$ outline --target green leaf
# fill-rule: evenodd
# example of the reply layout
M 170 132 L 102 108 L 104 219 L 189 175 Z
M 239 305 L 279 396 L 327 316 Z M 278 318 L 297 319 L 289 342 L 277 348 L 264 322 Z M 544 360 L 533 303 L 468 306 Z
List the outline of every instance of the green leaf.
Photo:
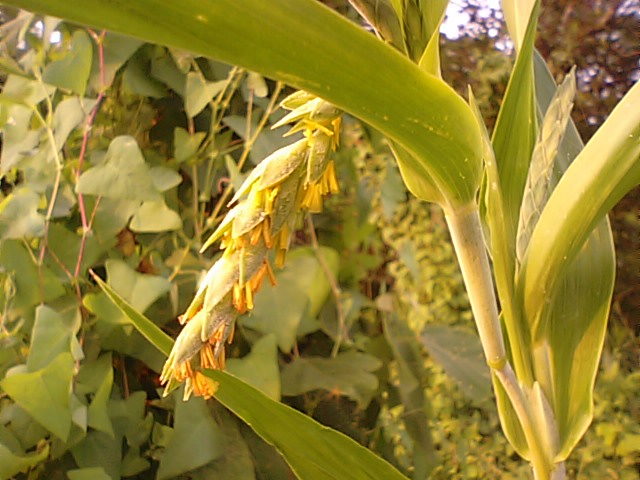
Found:
M 99 91 L 102 87 L 102 76 L 104 73 L 104 86 L 107 87 L 111 85 L 117 72 L 122 66 L 134 53 L 143 43 L 141 40 L 111 32 L 106 32 L 101 41 L 104 57 L 102 73 L 100 62 L 93 62 L 89 84 L 95 91 Z M 94 45 L 94 57 L 97 58 L 99 54 L 97 45 Z
M 358 402 L 362 407 L 366 407 L 378 386 L 378 379 L 373 373 L 381 367 L 381 361 L 370 355 L 357 352 L 346 352 L 338 355 L 334 358 L 312 357 L 298 358 L 284 367 L 281 374 L 282 388 L 282 394 L 286 396 L 294 396 L 315 390 L 321 389 L 346 396 Z
M 101 278 L 93 273 L 93 278 L 107 296 L 113 303 L 134 325 L 137 330 L 162 353 L 166 356 L 168 356 L 174 341 L 155 324 L 141 314 L 137 309 L 132 306 L 111 287 L 104 282 Z
M 206 466 L 190 474 L 194 480 L 224 480 L 229 479 L 252 480 L 256 478 L 255 469 L 259 461 L 253 457 L 239 430 L 240 422 L 226 409 L 218 403 L 210 402 L 208 405 L 223 435 L 224 453 Z M 271 452 L 274 457 L 281 458 L 276 452 Z M 279 477 L 266 477 L 270 479 Z
M 82 96 L 84 95 L 91 70 L 91 63 L 93 56 L 93 47 L 88 34 L 84 30 L 78 29 L 73 34 L 70 50 L 59 60 L 55 60 L 47 65 L 42 73 L 42 80 L 46 83 L 72 92 Z
M 520 286 L 524 289 L 523 296 L 527 316 L 534 321 L 539 317 L 548 296 L 547 292 L 552 292 L 556 283 L 560 281 L 563 271 L 570 267 L 573 260 L 580 251 L 591 232 L 618 200 L 640 182 L 640 113 L 636 107 L 640 101 L 640 84 L 636 84 L 615 108 L 609 117 L 580 153 L 563 176 L 550 198 L 532 235 L 529 249 L 520 273 Z
M 182 182 L 182 178 L 179 173 L 169 168 L 160 166 L 151 167 L 150 173 L 153 184 L 157 191 L 164 192 L 178 185 Z
M 192 135 L 186 130 L 177 126 L 174 130 L 174 136 L 173 141 L 174 155 L 176 162 L 184 162 L 196 155 L 200 145 L 206 136 L 206 132 L 197 132 Z
M 413 449 L 412 456 L 415 472 L 414 478 L 427 478 L 439 462 L 433 441 L 430 424 L 430 400 L 426 397 L 424 389 L 426 373 L 424 366 L 424 359 L 419 347 L 419 341 L 406 322 L 406 312 L 402 311 L 402 319 L 395 311 L 384 315 L 384 335 L 392 349 L 394 357 L 397 363 L 399 382 L 398 389 L 404 409 L 402 419 L 406 430 L 413 443 Z M 394 308 L 400 308 L 396 301 L 395 303 Z
M 572 121 L 560 146 L 555 166 L 560 173 L 566 170 L 558 185 L 563 184 L 563 188 L 556 187 L 541 216 L 553 214 L 553 220 L 567 222 L 563 236 L 554 237 L 558 226 L 538 223 L 534 232 L 537 244 L 531 242 L 518 279 L 518 295 L 531 295 L 521 300 L 532 326 L 534 341 L 533 349 L 536 374 L 554 410 L 560 437 L 556 460 L 565 460 L 583 435 L 593 417 L 593 390 L 605 334 L 614 279 L 615 260 L 610 225 L 603 215 L 631 184 L 640 180 L 640 142 L 636 139 L 640 131 L 640 116 L 631 106 L 640 100 L 640 89 L 636 89 L 635 98 L 624 97 L 622 104 L 623 111 L 614 112 L 582 151 L 580 138 Z M 536 60 L 536 79 L 541 111 L 549 107 L 556 85 L 542 58 Z M 528 269 L 549 271 L 545 292 L 527 282 L 536 281 L 525 276 Z M 573 188 L 579 188 L 584 194 L 579 202 L 571 198 Z M 546 265 L 533 267 L 532 258 L 545 258 Z M 530 308 L 535 297 L 544 299 L 544 304 Z M 546 257 L 538 257 L 538 249 L 546 250 Z M 538 228 L 545 228 L 545 238 L 540 237 Z M 556 213 L 549 208 L 561 210 Z M 574 156 L 574 162 L 567 168 Z
M 492 138 L 499 175 L 499 184 L 502 196 L 504 218 L 500 220 L 505 224 L 509 250 L 505 252 L 493 252 L 493 256 L 515 254 L 515 239 L 520 208 L 532 152 L 535 144 L 537 132 L 537 111 L 535 101 L 533 61 L 532 62 L 539 1 L 537 1 L 528 25 L 527 34 L 517 57 L 497 119 Z M 499 201 L 493 197 L 489 188 L 487 202 Z M 513 279 L 514 272 L 506 272 Z M 508 323 L 513 321 L 509 318 L 504 318 Z
M 139 37 L 145 40 L 188 50 L 248 69 L 306 90 L 323 98 L 377 128 L 412 154 L 424 167 L 439 190 L 444 192 L 447 206 L 463 206 L 474 199 L 481 177 L 481 136 L 468 105 L 452 88 L 438 78 L 425 73 L 408 59 L 361 28 L 315 0 L 299 0 L 274 3 L 269 0 L 187 0 L 179 4 L 160 4 L 151 0 L 141 0 L 133 4 L 103 0 L 52 2 L 45 0 L 8 0 L 8 4 L 39 11 L 85 24 Z
M 178 213 L 168 207 L 163 199 L 148 201 L 143 202 L 134 215 L 129 225 L 131 230 L 135 232 L 160 232 L 180 229 L 182 226 L 182 221 Z
M 154 98 L 161 98 L 167 95 L 167 91 L 163 84 L 150 75 L 150 65 L 149 52 L 153 47 L 147 45 L 138 50 L 128 61 L 122 77 L 122 85 L 124 90 L 130 94 Z
M 84 99 L 74 96 L 65 99 L 58 103 L 55 109 L 53 125 L 54 137 L 56 148 L 61 151 L 71 132 L 81 124 L 90 110 L 95 106 L 96 100 Z
M 43 215 L 37 212 L 40 204 L 40 195 L 26 187 L 22 187 L 17 189 L 5 198 L 0 204 L 0 237 L 3 239 L 18 239 L 40 237 L 44 234 L 44 228 L 45 220 Z
M 192 118 L 202 111 L 213 98 L 216 95 L 229 83 L 226 80 L 211 82 L 206 81 L 202 75 L 195 72 L 190 72 L 187 74 L 185 94 L 185 110 L 188 116 Z
M 254 344 L 250 353 L 241 359 L 236 359 L 232 358 L 227 360 L 226 370 L 248 384 L 260 390 L 274 400 L 280 400 L 280 373 L 278 363 L 277 347 L 275 335 L 270 334 L 261 338 Z
M 98 387 L 92 392 L 94 394 L 88 409 L 88 425 L 96 430 L 104 432 L 114 437 L 114 433 L 112 424 L 108 414 L 108 403 L 110 398 L 113 382 L 113 374 L 112 357 L 111 352 L 101 355 L 96 361 L 89 364 L 85 361 L 81 367 L 86 373 L 89 366 L 91 369 L 91 374 Z
M 111 479 L 120 478 L 120 472 L 122 452 L 122 436 L 117 435 L 115 439 L 108 434 L 100 431 L 94 431 L 90 430 L 82 441 L 76 444 L 70 449 L 76 464 L 82 469 L 89 468 L 98 468 L 104 471 Z
M 254 298 L 254 309 L 251 315 L 243 317 L 240 321 L 243 326 L 253 329 L 265 334 L 273 333 L 276 337 L 280 350 L 289 353 L 295 344 L 298 327 L 305 318 L 316 318 L 330 291 L 329 283 L 313 249 L 307 248 L 301 248 L 292 251 L 288 256 L 286 267 L 281 271 L 277 273 L 277 283 L 275 287 L 265 287 Z M 338 253 L 327 247 L 321 247 L 317 252 L 322 256 L 332 275 L 336 276 L 338 269 Z
M 105 471 L 102 467 L 90 467 L 86 468 L 70 470 L 67 473 L 69 480 L 113 480 Z
M 421 340 L 434 360 L 442 366 L 445 371 L 460 387 L 467 396 L 479 403 L 491 398 L 491 390 L 490 373 L 485 361 L 481 345 L 478 336 L 469 330 L 442 325 L 426 325 Z
M 285 458 L 287 462 L 298 477 L 307 480 L 334 478 L 343 480 L 378 479 L 383 480 L 405 479 L 394 467 L 345 435 L 321 425 L 311 418 L 283 404 L 273 401 L 257 390 L 243 383 L 238 379 L 226 373 L 218 371 L 206 371 L 206 375 L 220 384 L 216 398 L 245 422 L 268 443 L 274 446 Z
M 271 399 L 261 392 L 226 373 L 217 371 L 207 371 L 204 373 L 219 383 L 220 387 L 216 395 L 218 400 L 242 419 L 268 443 L 275 446 L 299 477 L 307 480 L 331 478 L 350 479 L 379 479 L 389 480 L 405 478 L 392 466 L 368 450 L 342 434 L 321 425 L 314 420 L 291 408 Z M 94 277 L 100 286 L 107 292 L 115 303 L 125 312 L 140 331 L 166 356 L 171 352 L 172 340 L 153 323 L 129 305 L 120 296 L 97 277 Z
M 193 398 L 185 403 L 176 398 L 174 430 L 160 460 L 157 476 L 158 480 L 171 479 L 205 465 L 218 458 L 224 453 L 223 434 L 212 418 L 204 400 L 200 398 Z
M 63 58 L 54 61 L 48 64 L 43 71 L 42 78 L 44 82 L 62 89 L 66 89 L 83 97 L 85 92 L 90 73 L 93 53 L 93 49 L 91 40 L 85 30 L 79 29 L 74 32 L 70 49 Z
M 106 156 L 99 164 L 83 173 L 80 178 L 76 187 L 76 192 L 85 194 L 98 195 L 110 198 L 137 200 L 155 200 L 159 199 L 159 193 L 153 183 L 150 173 L 150 168 L 144 159 L 135 139 L 129 136 L 120 136 L 113 139 L 110 144 Z
M 36 452 L 25 455 L 21 454 L 17 454 L 13 452 L 3 444 L 0 444 L 0 478 L 12 478 L 20 473 L 24 473 L 33 468 L 38 464 L 45 461 L 49 455 L 49 444 L 45 444 L 43 448 L 40 449 Z
M 0 241 L 0 264 L 4 266 L 4 271 L 13 276 L 16 289 L 13 307 L 19 310 L 38 304 L 43 301 L 47 302 L 62 296 L 65 292 L 64 288 L 61 283 L 49 269 L 43 266 L 39 269 L 33 257 L 22 242 L 17 240 Z M 38 287 L 41 283 L 42 299 Z
M 67 439 L 71 429 L 71 415 L 69 399 L 71 390 L 71 383 L 74 372 L 74 362 L 70 353 L 60 353 L 45 369 L 30 373 L 9 373 L 0 383 L 0 387 L 19 405 L 37 421 L 63 441 Z
M 81 351 L 80 345 L 71 346 L 78 343 L 75 336 L 81 327 L 81 318 L 77 309 L 69 310 L 59 313 L 47 305 L 40 305 L 36 309 L 35 323 L 33 329 L 29 355 L 27 359 L 27 369 L 30 373 L 44 368 L 48 365 L 60 354 Z

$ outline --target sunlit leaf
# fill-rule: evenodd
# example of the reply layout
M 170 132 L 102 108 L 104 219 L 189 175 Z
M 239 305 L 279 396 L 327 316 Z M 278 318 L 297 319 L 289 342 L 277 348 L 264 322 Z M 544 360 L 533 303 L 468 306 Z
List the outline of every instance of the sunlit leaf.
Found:
M 182 225 L 182 221 L 178 213 L 167 206 L 164 200 L 157 200 L 153 201 L 147 201 L 143 202 L 134 215 L 130 223 L 130 229 L 135 232 L 159 232 L 179 229 Z
M 49 455 L 49 445 L 45 444 L 43 448 L 36 452 L 24 455 L 25 454 L 17 454 L 11 451 L 8 447 L 0 443 L 0 478 L 12 478 L 20 473 L 26 473 L 29 469 L 33 468 L 40 463 L 46 460 Z
M 61 353 L 74 353 L 76 349 L 72 347 L 72 342 L 77 342 L 75 336 L 81 326 L 81 318 L 77 309 L 59 313 L 47 305 L 41 305 L 36 308 L 36 316 L 31 339 L 30 352 L 27 362 L 27 368 L 30 373 L 46 367 Z
M 185 111 L 189 117 L 194 117 L 203 110 L 206 106 L 226 85 L 227 81 L 210 82 L 205 79 L 201 73 L 191 72 L 187 74 L 186 85 Z
M 236 359 L 232 358 L 227 360 L 226 370 L 248 384 L 260 390 L 274 400 L 280 400 L 280 374 L 277 355 L 277 347 L 275 335 L 270 334 L 262 337 L 254 344 L 250 353 L 241 359 Z
M 186 1 L 179 5 L 167 4 L 159 5 L 151 0 L 137 1 L 134 6 L 100 0 L 76 0 L 52 3 L 46 0 L 8 0 L 11 4 L 126 34 L 138 36 L 146 40 L 187 50 L 234 64 L 309 91 L 369 123 L 410 152 L 424 168 L 452 206 L 463 206 L 475 198 L 481 175 L 481 149 L 480 134 L 467 104 L 452 88 L 438 78 L 425 73 L 395 50 L 320 3 L 312 0 L 273 3 L 267 0 Z M 426 44 L 423 29 L 417 33 L 418 58 Z M 424 20 L 420 14 L 404 17 L 412 22 Z
M 63 58 L 53 61 L 46 66 L 42 76 L 44 82 L 63 89 L 69 90 L 83 97 L 87 84 L 91 67 L 93 49 L 91 40 L 85 30 L 79 29 L 74 32 L 70 49 Z
M 154 186 L 150 174 L 150 168 L 144 159 L 135 139 L 128 136 L 119 136 L 111 141 L 106 157 L 97 165 L 82 174 L 76 187 L 78 193 L 97 195 L 112 198 L 138 200 L 155 200 L 159 199 L 159 193 Z
M 257 390 L 226 373 L 218 371 L 207 371 L 206 374 L 220 384 L 216 398 L 245 422 L 268 443 L 273 445 L 284 457 L 298 477 L 307 480 L 338 478 L 346 480 L 374 479 L 387 480 L 402 479 L 406 478 L 388 463 L 343 434 L 323 426 L 312 419 L 286 405 L 273 401 Z
M 46 367 L 41 370 L 31 373 L 21 372 L 7 375 L 0 383 L 0 387 L 19 405 L 37 421 L 63 441 L 67 440 L 71 427 L 71 414 L 69 400 L 71 389 L 71 383 L 74 372 L 74 362 L 70 353 L 66 352 L 60 354 Z
M 3 239 L 17 239 L 39 237 L 44 234 L 44 226 L 45 222 L 44 215 L 38 212 L 40 204 L 40 195 L 26 187 L 17 189 L 0 202 L 0 237 Z

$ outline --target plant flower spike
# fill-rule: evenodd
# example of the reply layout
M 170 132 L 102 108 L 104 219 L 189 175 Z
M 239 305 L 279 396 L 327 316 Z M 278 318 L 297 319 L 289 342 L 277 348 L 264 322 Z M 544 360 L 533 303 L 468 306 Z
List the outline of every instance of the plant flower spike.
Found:
M 218 388 L 215 382 L 202 374 L 201 369 L 224 369 L 225 363 L 224 343 L 232 340 L 236 316 L 253 309 L 253 296 L 260 288 L 266 276 L 275 285 L 275 279 L 268 256 L 270 249 L 275 251 L 275 265 L 283 267 L 298 214 L 304 210 L 314 213 L 322 210 L 322 197 L 339 191 L 334 164 L 329 155 L 338 146 L 341 112 L 330 104 L 305 92 L 299 91 L 283 100 L 281 107 L 292 111 L 273 127 L 294 123 L 287 135 L 303 131 L 304 138 L 278 150 L 266 158 L 251 172 L 230 203 L 233 207 L 216 230 L 204 244 L 203 251 L 219 239 L 223 254 L 210 269 L 190 305 L 180 319 L 183 327 L 164 366 L 161 376 L 161 383 L 166 385 L 164 396 L 185 382 L 184 400 L 192 394 L 210 399 Z

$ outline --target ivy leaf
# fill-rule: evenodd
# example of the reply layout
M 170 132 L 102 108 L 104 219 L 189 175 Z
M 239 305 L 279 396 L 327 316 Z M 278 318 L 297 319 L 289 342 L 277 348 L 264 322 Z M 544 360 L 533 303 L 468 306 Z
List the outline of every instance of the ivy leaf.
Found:
M 174 130 L 173 146 L 174 144 L 174 157 L 176 161 L 181 163 L 190 159 L 196 154 L 200 145 L 206 136 L 206 132 L 197 132 L 192 135 L 186 130 L 180 127 L 176 127 Z
M 49 455 L 49 446 L 47 443 L 43 448 L 36 452 L 27 455 L 17 454 L 8 449 L 5 445 L 0 444 L 0 478 L 13 478 L 19 473 L 25 473 L 30 469 L 34 467 L 39 463 L 45 461 Z
M 140 200 L 158 200 L 160 195 L 153 183 L 148 164 L 146 163 L 135 139 L 129 136 L 117 136 L 110 144 L 106 155 L 102 162 L 82 174 L 76 187 L 76 191 L 80 193 L 119 199 Z
M 22 372 L 13 374 L 9 373 L 0 383 L 0 387 L 19 405 L 37 421 L 65 443 L 71 430 L 71 413 L 69 400 L 71 389 L 71 383 L 74 372 L 74 360 L 69 352 L 59 354 L 45 369 L 30 373 Z
M 295 342 L 298 328 L 303 320 L 310 318 L 315 318 L 330 292 L 329 283 L 314 250 L 309 248 L 301 248 L 293 251 L 288 255 L 286 268 L 277 274 L 277 285 L 272 288 L 265 288 L 258 293 L 254 300 L 255 307 L 251 315 L 240 319 L 243 325 L 266 334 L 271 333 L 275 334 L 280 349 L 284 352 L 290 352 Z M 339 259 L 336 251 L 327 247 L 321 247 L 317 252 L 322 256 L 332 275 L 337 275 Z
M 275 335 L 271 334 L 259 339 L 254 345 L 250 353 L 241 359 L 231 359 L 227 360 L 226 370 L 250 385 L 260 390 L 274 400 L 280 400 L 280 375 L 277 358 L 277 347 Z
M 35 322 L 32 332 L 32 337 L 26 369 L 30 372 L 34 372 L 46 367 L 60 354 L 66 352 L 70 353 L 75 352 L 81 355 L 82 351 L 75 336 L 81 326 L 81 320 L 78 309 L 66 310 L 64 316 L 47 305 L 41 305 L 36 308 Z
M 17 189 L 0 203 L 0 237 L 3 239 L 17 239 L 39 237 L 44 234 L 44 216 L 38 213 L 38 209 L 40 201 L 40 196 L 26 187 Z
M 135 232 L 159 232 L 171 230 L 176 230 L 182 228 L 182 221 L 178 213 L 168 207 L 163 199 L 143 202 L 134 215 L 130 224 L 130 229 Z
M 193 398 L 188 402 L 176 401 L 174 431 L 161 459 L 156 479 L 163 480 L 173 478 L 202 466 L 220 457 L 224 452 L 224 438 L 221 431 L 212 418 L 204 400 L 200 398 Z
M 282 394 L 286 396 L 295 396 L 314 390 L 322 389 L 344 395 L 356 401 L 363 407 L 368 404 L 372 395 L 378 387 L 378 378 L 372 373 L 381 367 L 382 362 L 373 356 L 357 352 L 348 352 L 333 358 L 313 357 L 299 358 L 285 366 L 282 372 Z
M 79 29 L 74 32 L 70 49 L 66 55 L 62 58 L 49 63 L 45 69 L 42 76 L 44 82 L 57 87 L 68 90 L 78 95 L 83 96 L 85 92 L 91 68 L 93 52 L 92 43 L 87 33 L 83 29 Z
M 213 98 L 216 95 L 227 85 L 227 81 L 209 82 L 202 78 L 202 76 L 194 72 L 190 72 L 187 76 L 186 85 L 185 106 L 185 110 L 188 116 L 192 118 L 199 114 Z

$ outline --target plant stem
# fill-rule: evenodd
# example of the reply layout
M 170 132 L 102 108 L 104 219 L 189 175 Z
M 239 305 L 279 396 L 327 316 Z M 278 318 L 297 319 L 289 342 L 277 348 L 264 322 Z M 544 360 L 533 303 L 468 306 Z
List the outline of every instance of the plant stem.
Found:
M 497 304 L 492 277 L 478 210 L 475 204 L 452 211 L 445 211 L 445 216 L 461 270 L 487 363 L 502 385 L 521 424 L 529 448 L 534 474 L 536 480 L 549 480 L 554 462 L 548 456 L 543 444 L 545 440 L 538 432 L 535 426 L 527 397 L 506 357 L 504 342 L 498 314 Z

